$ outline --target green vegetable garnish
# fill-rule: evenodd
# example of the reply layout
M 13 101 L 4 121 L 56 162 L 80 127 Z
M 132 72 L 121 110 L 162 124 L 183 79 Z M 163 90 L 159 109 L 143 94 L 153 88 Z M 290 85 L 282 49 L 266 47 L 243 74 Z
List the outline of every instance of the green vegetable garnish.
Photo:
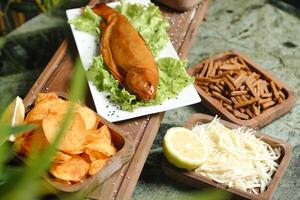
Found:
M 101 18 L 101 17 L 96 14 L 92 11 L 92 9 L 87 6 L 83 11 L 82 15 L 79 16 L 74 19 L 68 21 L 70 24 L 74 25 L 76 29 L 82 31 L 90 33 L 93 35 L 98 36 L 100 35 L 100 30 L 99 25 Z
M 117 9 L 120 12 L 126 17 L 140 34 L 148 45 L 154 56 L 154 57 L 158 56 L 161 51 L 166 45 L 169 39 L 167 31 L 169 28 L 169 23 L 165 20 L 160 11 L 158 7 L 151 3 L 146 7 L 141 4 L 131 4 L 127 3 L 123 0 L 121 0 L 121 6 L 118 6 Z
M 87 74 L 88 79 L 93 81 L 94 85 L 101 91 L 106 91 L 110 93 L 110 97 L 111 101 L 117 104 L 121 105 L 122 109 L 125 110 L 133 111 L 133 105 L 136 100 L 136 96 L 132 94 L 131 94 L 125 89 L 120 87 L 119 83 L 108 70 L 103 61 L 102 57 L 98 56 L 99 57 L 94 57 L 93 62 L 90 68 L 88 69 Z
M 116 8 L 120 12 L 128 19 L 135 28 L 141 34 L 143 38 L 146 42 L 155 57 L 159 55 L 160 51 L 165 47 L 169 39 L 168 36 L 167 31 L 169 27 L 169 23 L 165 20 L 160 11 L 158 7 L 151 3 L 146 7 L 141 4 L 131 4 L 127 3 L 123 0 L 121 0 L 121 5 Z M 101 17 L 96 14 L 87 6 L 84 10 L 83 14 L 75 19 L 69 20 L 69 23 L 74 25 L 76 29 L 81 31 L 88 32 L 92 34 L 100 37 L 100 33 L 99 24 Z
M 135 95 L 131 94 L 125 89 L 120 87 L 119 81 L 114 78 L 108 70 L 103 61 L 102 57 L 98 56 L 100 57 L 95 57 L 91 66 L 87 72 L 88 79 L 92 80 L 96 87 L 101 91 L 106 91 L 110 93 L 109 97 L 111 101 L 121 106 L 122 109 L 128 111 L 133 111 L 136 107 L 143 106 L 157 105 L 163 103 L 166 99 L 170 98 L 174 98 L 179 92 L 189 84 L 193 83 L 193 79 L 186 73 L 185 68 L 187 64 L 186 61 L 183 61 L 172 58 L 162 58 L 157 60 L 160 78 L 156 98 L 152 100 L 148 101 L 144 101 L 137 99 Z

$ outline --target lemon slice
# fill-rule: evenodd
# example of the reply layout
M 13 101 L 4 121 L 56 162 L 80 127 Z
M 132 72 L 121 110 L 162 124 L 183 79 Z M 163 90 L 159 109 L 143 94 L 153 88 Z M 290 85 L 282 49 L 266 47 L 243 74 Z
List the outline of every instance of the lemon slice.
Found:
M 200 137 L 195 134 L 190 130 L 185 128 L 179 127 L 174 127 L 169 129 L 164 137 L 163 144 L 163 150 L 165 155 L 169 162 L 175 165 L 176 167 L 191 170 L 196 168 L 206 161 L 207 157 L 207 151 L 200 138 Z
M 21 98 L 17 96 L 8 106 L 4 112 L 0 120 L 0 122 L 5 124 L 9 124 L 13 126 L 21 124 L 24 122 L 25 114 L 25 108 L 23 102 Z M 15 138 L 12 134 L 9 139 L 9 141 L 14 141 Z

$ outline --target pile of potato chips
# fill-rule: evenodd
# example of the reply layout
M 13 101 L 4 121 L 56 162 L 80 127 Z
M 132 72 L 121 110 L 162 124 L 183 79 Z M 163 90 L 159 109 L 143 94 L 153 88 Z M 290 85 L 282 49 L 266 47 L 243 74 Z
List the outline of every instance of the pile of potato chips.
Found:
M 112 142 L 110 131 L 106 125 L 103 125 L 98 129 L 99 119 L 95 112 L 85 106 L 79 104 L 75 104 L 75 114 L 60 142 L 58 146 L 58 150 L 53 159 L 53 162 L 49 170 L 49 171 L 58 181 L 70 184 L 80 181 L 87 177 L 95 174 L 104 167 L 108 159 L 115 154 L 116 154 L 117 150 Z M 65 114 L 70 104 L 70 102 L 59 98 L 55 93 L 37 93 L 35 104 L 31 111 L 26 115 L 25 123 L 31 123 L 35 124 L 39 127 L 33 131 L 21 135 L 17 137 L 15 144 L 16 151 L 21 154 L 27 156 L 33 149 L 39 151 L 43 150 L 50 143 L 55 139 L 58 130 Z

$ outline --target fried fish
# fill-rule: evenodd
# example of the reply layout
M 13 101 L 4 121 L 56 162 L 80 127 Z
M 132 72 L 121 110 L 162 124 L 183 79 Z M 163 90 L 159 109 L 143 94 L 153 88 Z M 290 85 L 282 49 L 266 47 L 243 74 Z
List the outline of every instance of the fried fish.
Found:
M 121 85 L 129 90 L 143 100 L 150 100 L 156 97 L 159 76 L 158 67 L 152 54 L 149 48 L 139 33 L 122 14 L 109 7 L 104 4 L 97 4 L 91 9 L 98 15 L 102 17 L 100 24 L 101 32 L 101 51 L 104 61 L 112 75 L 118 80 L 120 81 Z

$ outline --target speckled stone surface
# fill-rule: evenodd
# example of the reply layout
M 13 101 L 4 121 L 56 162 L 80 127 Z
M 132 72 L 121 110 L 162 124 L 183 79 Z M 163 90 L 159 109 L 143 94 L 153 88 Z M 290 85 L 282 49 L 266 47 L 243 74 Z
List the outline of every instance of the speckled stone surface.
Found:
M 296 90 L 298 97 L 300 93 L 300 20 L 299 16 L 300 10 L 295 10 L 291 9 L 287 6 L 279 7 L 277 1 L 252 0 L 227 0 L 225 1 L 215 0 L 211 2 L 208 13 L 207 21 L 203 22 L 200 28 L 188 58 L 190 66 L 212 55 L 225 51 L 233 49 L 240 51 L 268 70 L 283 81 Z M 209 113 L 207 109 L 200 104 L 186 107 L 166 112 L 157 136 L 143 170 L 132 199 L 136 200 L 169 199 L 228 199 L 229 197 L 219 191 L 199 191 L 171 180 L 162 173 L 160 166 L 160 161 L 162 157 L 162 153 L 161 142 L 167 128 L 174 126 L 181 126 L 186 119 L 193 113 Z M 278 187 L 272 199 L 277 200 L 300 200 L 300 100 L 298 99 L 294 108 L 287 114 L 263 128 L 261 132 L 280 138 L 289 142 L 293 147 L 292 159 L 285 174 L 280 182 Z

